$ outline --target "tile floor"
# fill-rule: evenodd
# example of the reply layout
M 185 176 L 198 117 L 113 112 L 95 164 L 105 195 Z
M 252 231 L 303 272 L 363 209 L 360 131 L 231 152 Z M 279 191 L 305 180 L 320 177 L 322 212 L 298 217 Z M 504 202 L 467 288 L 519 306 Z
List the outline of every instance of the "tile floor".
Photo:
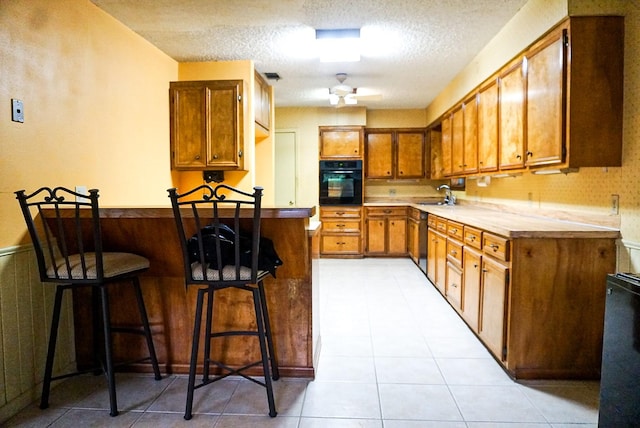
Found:
M 498 427 L 597 427 L 599 383 L 595 382 L 514 382 L 507 376 L 461 320 L 409 259 L 369 259 L 357 260 L 320 259 L 322 351 L 315 381 L 283 378 L 274 383 L 279 416 L 269 419 L 264 389 L 244 379 L 225 380 L 197 391 L 192 421 L 182 420 L 187 379 L 183 376 L 169 376 L 159 381 L 145 375 L 118 375 L 119 415 L 113 419 L 104 408 L 108 402 L 103 377 L 70 378 L 52 392 L 51 407 L 43 412 L 34 404 L 6 422 L 5 426 L 62 427 L 112 426 L 117 427 L 252 427 L 331 428 Z

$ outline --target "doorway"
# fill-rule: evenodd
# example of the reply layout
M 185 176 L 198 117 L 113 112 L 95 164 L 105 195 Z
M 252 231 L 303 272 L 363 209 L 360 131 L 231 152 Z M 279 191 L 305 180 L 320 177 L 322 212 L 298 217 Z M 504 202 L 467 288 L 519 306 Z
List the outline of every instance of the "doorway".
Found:
M 295 130 L 278 130 L 275 134 L 275 203 L 277 207 L 296 206 L 297 200 L 297 135 Z

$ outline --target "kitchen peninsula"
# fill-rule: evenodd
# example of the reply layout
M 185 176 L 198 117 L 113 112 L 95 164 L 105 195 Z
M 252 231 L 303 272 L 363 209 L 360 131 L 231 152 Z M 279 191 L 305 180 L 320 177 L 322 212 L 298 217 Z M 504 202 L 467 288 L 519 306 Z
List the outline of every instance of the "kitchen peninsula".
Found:
M 188 373 L 196 295 L 196 287 L 185 288 L 181 252 L 172 211 L 169 207 L 155 208 L 100 208 L 101 222 L 105 251 L 126 251 L 141 254 L 150 259 L 150 269 L 141 276 L 142 287 L 154 341 L 163 372 L 174 373 Z M 265 288 L 270 314 L 275 349 L 282 376 L 314 378 L 314 359 L 319 335 L 317 325 L 317 282 L 312 279 L 317 273 L 317 245 L 316 231 L 309 225 L 316 208 L 262 208 L 261 235 L 270 238 L 284 263 L 277 270 L 276 277 L 265 278 Z M 230 299 L 230 294 L 239 290 L 221 290 L 216 299 L 214 325 L 223 323 L 247 329 L 255 322 L 251 300 L 243 295 Z M 77 362 L 81 366 L 88 364 L 91 358 L 91 336 L 90 295 L 77 293 L 73 296 Z M 215 345 L 212 358 L 221 359 L 232 365 L 259 358 L 259 349 L 256 342 L 244 344 L 239 342 L 252 338 L 229 338 Z M 113 321 L 119 324 L 137 324 L 134 297 L 127 294 L 130 290 L 116 286 L 110 292 Z M 128 337 L 114 336 L 114 360 L 135 360 L 145 348 L 141 339 Z M 148 367 L 143 365 L 132 368 L 137 371 L 148 371 Z

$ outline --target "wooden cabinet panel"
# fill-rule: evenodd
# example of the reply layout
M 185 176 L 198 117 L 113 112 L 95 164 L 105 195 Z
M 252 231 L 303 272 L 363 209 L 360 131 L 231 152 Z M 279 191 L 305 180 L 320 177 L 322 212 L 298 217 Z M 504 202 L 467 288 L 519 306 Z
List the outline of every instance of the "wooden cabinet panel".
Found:
M 365 140 L 366 144 L 365 156 L 366 160 L 365 165 L 365 177 L 373 179 L 376 178 L 392 178 L 394 174 L 394 161 L 393 150 L 394 146 L 393 135 L 391 132 L 371 132 L 367 131 Z
M 436 233 L 437 240 L 437 244 L 435 250 L 435 285 L 443 295 L 446 295 L 446 250 L 446 244 L 447 240 L 446 236 Z
M 396 143 L 397 149 L 397 178 L 415 179 L 425 178 L 426 174 L 426 161 L 425 130 L 413 131 L 405 131 L 401 130 L 396 133 L 397 139 Z
M 494 79 L 486 86 L 480 89 L 478 96 L 478 168 L 480 172 L 496 171 L 498 167 L 498 88 L 497 79 Z
M 462 316 L 472 330 L 477 333 L 478 332 L 480 308 L 480 296 L 482 273 L 481 271 L 482 267 L 481 263 L 482 259 L 481 253 L 470 248 L 465 245 L 463 249 L 463 271 L 462 275 L 463 291 L 463 295 L 462 300 L 463 304 Z
M 525 147 L 524 134 L 524 122 L 525 106 L 524 102 L 525 92 L 525 82 L 522 64 L 522 58 L 503 73 L 500 78 L 499 140 L 500 144 L 499 151 L 499 157 L 500 161 L 499 168 L 503 170 L 510 169 L 524 168 L 524 151 Z
M 477 97 L 475 94 L 465 101 L 463 108 L 463 173 L 468 174 L 478 172 L 478 134 L 477 125 L 478 121 L 477 112 Z
M 417 264 L 419 263 L 420 251 L 421 253 L 420 244 L 420 236 L 421 228 L 420 221 L 415 219 L 411 217 L 408 219 L 407 228 L 407 250 L 412 260 Z
M 526 165 L 531 166 L 558 164 L 564 161 L 565 146 L 563 104 L 564 76 L 567 52 L 565 44 L 566 30 L 555 31 L 555 32 L 546 38 L 545 43 L 527 55 L 527 153 Z
M 253 101 L 254 105 L 255 122 L 265 131 L 268 133 L 270 126 L 271 102 L 270 87 L 264 79 L 256 71 L 255 75 L 254 90 L 254 97 Z
M 386 254 L 386 243 L 387 237 L 386 222 L 386 218 L 372 218 L 368 217 L 366 220 L 366 253 L 370 255 L 379 254 L 377 255 L 382 255 Z
M 489 257 L 483 257 L 482 262 L 481 310 L 479 332 L 478 334 L 488 348 L 499 360 L 504 361 L 506 357 L 506 332 L 508 280 L 509 267 L 493 260 Z
M 406 255 L 407 251 L 407 221 L 406 217 L 392 217 L 387 220 L 387 232 L 388 240 L 387 255 Z
M 172 167 L 177 170 L 201 170 L 205 169 L 228 170 L 236 170 L 244 168 L 243 143 L 242 94 L 243 82 L 239 80 L 225 80 L 223 81 L 187 81 L 170 83 L 170 118 Z
M 322 206 L 320 209 L 320 219 L 322 223 L 322 228 L 320 244 L 320 249 L 321 255 L 344 256 L 349 257 L 362 256 L 362 211 L 361 207 L 349 206 Z
M 464 137 L 463 139 L 464 125 L 463 111 L 462 104 L 453 111 L 451 118 L 451 174 L 457 175 L 464 173 Z
M 462 292 L 463 290 L 463 276 L 461 268 L 456 264 L 449 261 L 446 264 L 446 295 L 447 299 L 450 303 L 458 312 L 462 312 L 463 308 Z
M 362 159 L 364 132 L 363 127 L 323 127 L 319 127 L 320 139 L 320 159 Z
M 451 176 L 453 170 L 452 163 L 452 131 L 451 116 L 447 115 L 442 119 L 441 128 L 441 148 L 442 172 L 441 177 Z
M 407 251 L 407 211 L 406 207 L 367 207 L 365 224 L 366 254 L 371 255 L 406 255 Z
M 429 144 L 430 148 L 429 151 L 431 155 L 430 179 L 440 179 L 444 177 L 442 154 L 442 144 L 441 137 L 442 135 L 441 126 L 432 128 L 428 132 Z

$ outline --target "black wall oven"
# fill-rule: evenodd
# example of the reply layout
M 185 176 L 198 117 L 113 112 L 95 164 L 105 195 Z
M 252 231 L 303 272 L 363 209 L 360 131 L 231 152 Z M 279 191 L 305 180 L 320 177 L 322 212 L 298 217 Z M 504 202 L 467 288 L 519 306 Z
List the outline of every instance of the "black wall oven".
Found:
M 362 205 L 362 160 L 346 160 L 344 161 L 320 161 L 319 174 L 319 201 L 320 205 Z

